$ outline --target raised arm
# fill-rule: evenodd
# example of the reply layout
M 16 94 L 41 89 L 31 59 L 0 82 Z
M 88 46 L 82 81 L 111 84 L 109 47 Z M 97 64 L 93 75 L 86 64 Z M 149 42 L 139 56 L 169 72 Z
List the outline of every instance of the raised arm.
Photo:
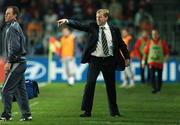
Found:
M 58 26 L 60 26 L 64 24 L 65 24 L 75 29 L 87 32 L 89 32 L 89 28 L 91 27 L 87 24 L 81 24 L 80 22 L 73 20 L 65 19 L 61 19 L 56 22 L 58 22 Z

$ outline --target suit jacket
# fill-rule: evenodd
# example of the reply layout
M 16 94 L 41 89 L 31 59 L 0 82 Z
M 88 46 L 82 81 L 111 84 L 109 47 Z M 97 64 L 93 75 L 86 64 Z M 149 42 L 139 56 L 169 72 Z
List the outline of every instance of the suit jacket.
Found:
M 81 63 L 88 63 L 90 61 L 90 57 L 92 52 L 95 51 L 97 42 L 98 41 L 99 27 L 96 22 L 92 22 L 87 24 L 81 24 L 80 22 L 73 20 L 68 20 L 68 21 L 67 25 L 71 27 L 79 30 L 84 31 L 88 33 L 88 41 L 86 43 L 82 56 Z M 130 59 L 129 52 L 126 45 L 122 39 L 120 33 L 119 28 L 110 25 L 111 35 L 112 33 L 113 50 L 114 59 L 116 67 L 116 70 L 124 70 L 125 68 L 125 59 Z M 121 50 L 122 54 L 120 52 Z

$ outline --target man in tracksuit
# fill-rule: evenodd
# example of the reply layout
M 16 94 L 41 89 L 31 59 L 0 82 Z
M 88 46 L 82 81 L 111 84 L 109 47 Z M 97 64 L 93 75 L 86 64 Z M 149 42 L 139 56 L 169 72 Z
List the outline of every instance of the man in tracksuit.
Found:
M 20 121 L 24 121 L 31 120 L 32 118 L 30 110 L 29 105 L 25 84 L 25 80 L 24 73 L 26 69 L 26 61 L 25 54 L 26 56 L 26 51 L 25 47 L 26 47 L 25 41 L 25 37 L 22 30 L 17 21 L 17 18 L 19 13 L 19 9 L 15 6 L 10 6 L 6 8 L 5 17 L 5 22 L 6 24 L 3 29 L 3 34 L 4 50 L 6 60 L 5 67 L 6 79 L 5 77 L 4 83 L 2 89 L 2 101 L 4 105 L 4 110 L 0 118 L 0 121 L 5 121 L 12 120 L 11 113 L 12 103 L 14 95 L 15 96 L 21 111 L 22 115 Z

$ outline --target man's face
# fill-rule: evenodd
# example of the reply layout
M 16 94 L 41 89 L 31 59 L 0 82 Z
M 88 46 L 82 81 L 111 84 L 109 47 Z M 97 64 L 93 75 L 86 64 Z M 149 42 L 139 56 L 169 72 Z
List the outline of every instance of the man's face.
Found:
M 144 38 L 148 37 L 148 32 L 147 31 L 143 31 L 142 34 L 143 39 Z
M 64 28 L 62 31 L 63 36 L 65 36 L 65 37 L 69 35 L 70 33 L 69 29 L 68 28 Z
M 97 13 L 96 15 L 96 19 L 97 25 L 101 26 L 104 25 L 105 25 L 106 21 L 107 23 L 108 17 L 105 16 L 101 13 Z
M 156 40 L 159 38 L 159 35 L 157 31 L 156 30 L 152 30 L 152 37 L 155 41 Z
M 121 31 L 121 35 L 122 37 L 126 37 L 128 34 L 127 30 L 124 29 Z
M 13 14 L 13 9 L 11 8 L 7 8 L 7 9 L 5 13 L 5 22 L 9 22 L 13 20 L 16 20 L 16 14 Z

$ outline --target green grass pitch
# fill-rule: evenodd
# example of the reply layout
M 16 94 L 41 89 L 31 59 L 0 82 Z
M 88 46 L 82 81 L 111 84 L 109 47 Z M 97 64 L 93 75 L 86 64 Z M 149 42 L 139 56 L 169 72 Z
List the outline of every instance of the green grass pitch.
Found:
M 46 86 L 40 88 L 40 93 L 39 97 L 34 99 L 30 100 L 30 105 L 32 113 L 33 120 L 25 123 L 19 121 L 20 115 L 18 107 L 16 103 L 13 104 L 13 110 L 12 108 L 13 116 L 13 121 L 9 121 L 5 123 L 0 122 L 0 124 L 11 125 L 47 125 L 180 125 L 180 84 L 164 84 L 161 93 L 155 94 L 151 94 L 151 85 L 145 85 L 137 84 L 135 88 L 130 88 L 128 89 L 124 88 L 120 88 L 117 84 L 117 96 L 118 104 L 120 112 L 123 116 L 118 118 L 112 118 L 109 114 L 107 99 L 105 88 L 104 84 L 97 84 L 95 92 L 94 104 L 92 113 L 92 117 L 88 118 L 81 118 L 78 116 L 82 113 L 80 109 L 85 84 L 76 84 L 75 86 L 71 87 L 64 83 L 60 84 L 49 84 Z M 0 103 L 0 111 L 2 111 L 2 103 Z

